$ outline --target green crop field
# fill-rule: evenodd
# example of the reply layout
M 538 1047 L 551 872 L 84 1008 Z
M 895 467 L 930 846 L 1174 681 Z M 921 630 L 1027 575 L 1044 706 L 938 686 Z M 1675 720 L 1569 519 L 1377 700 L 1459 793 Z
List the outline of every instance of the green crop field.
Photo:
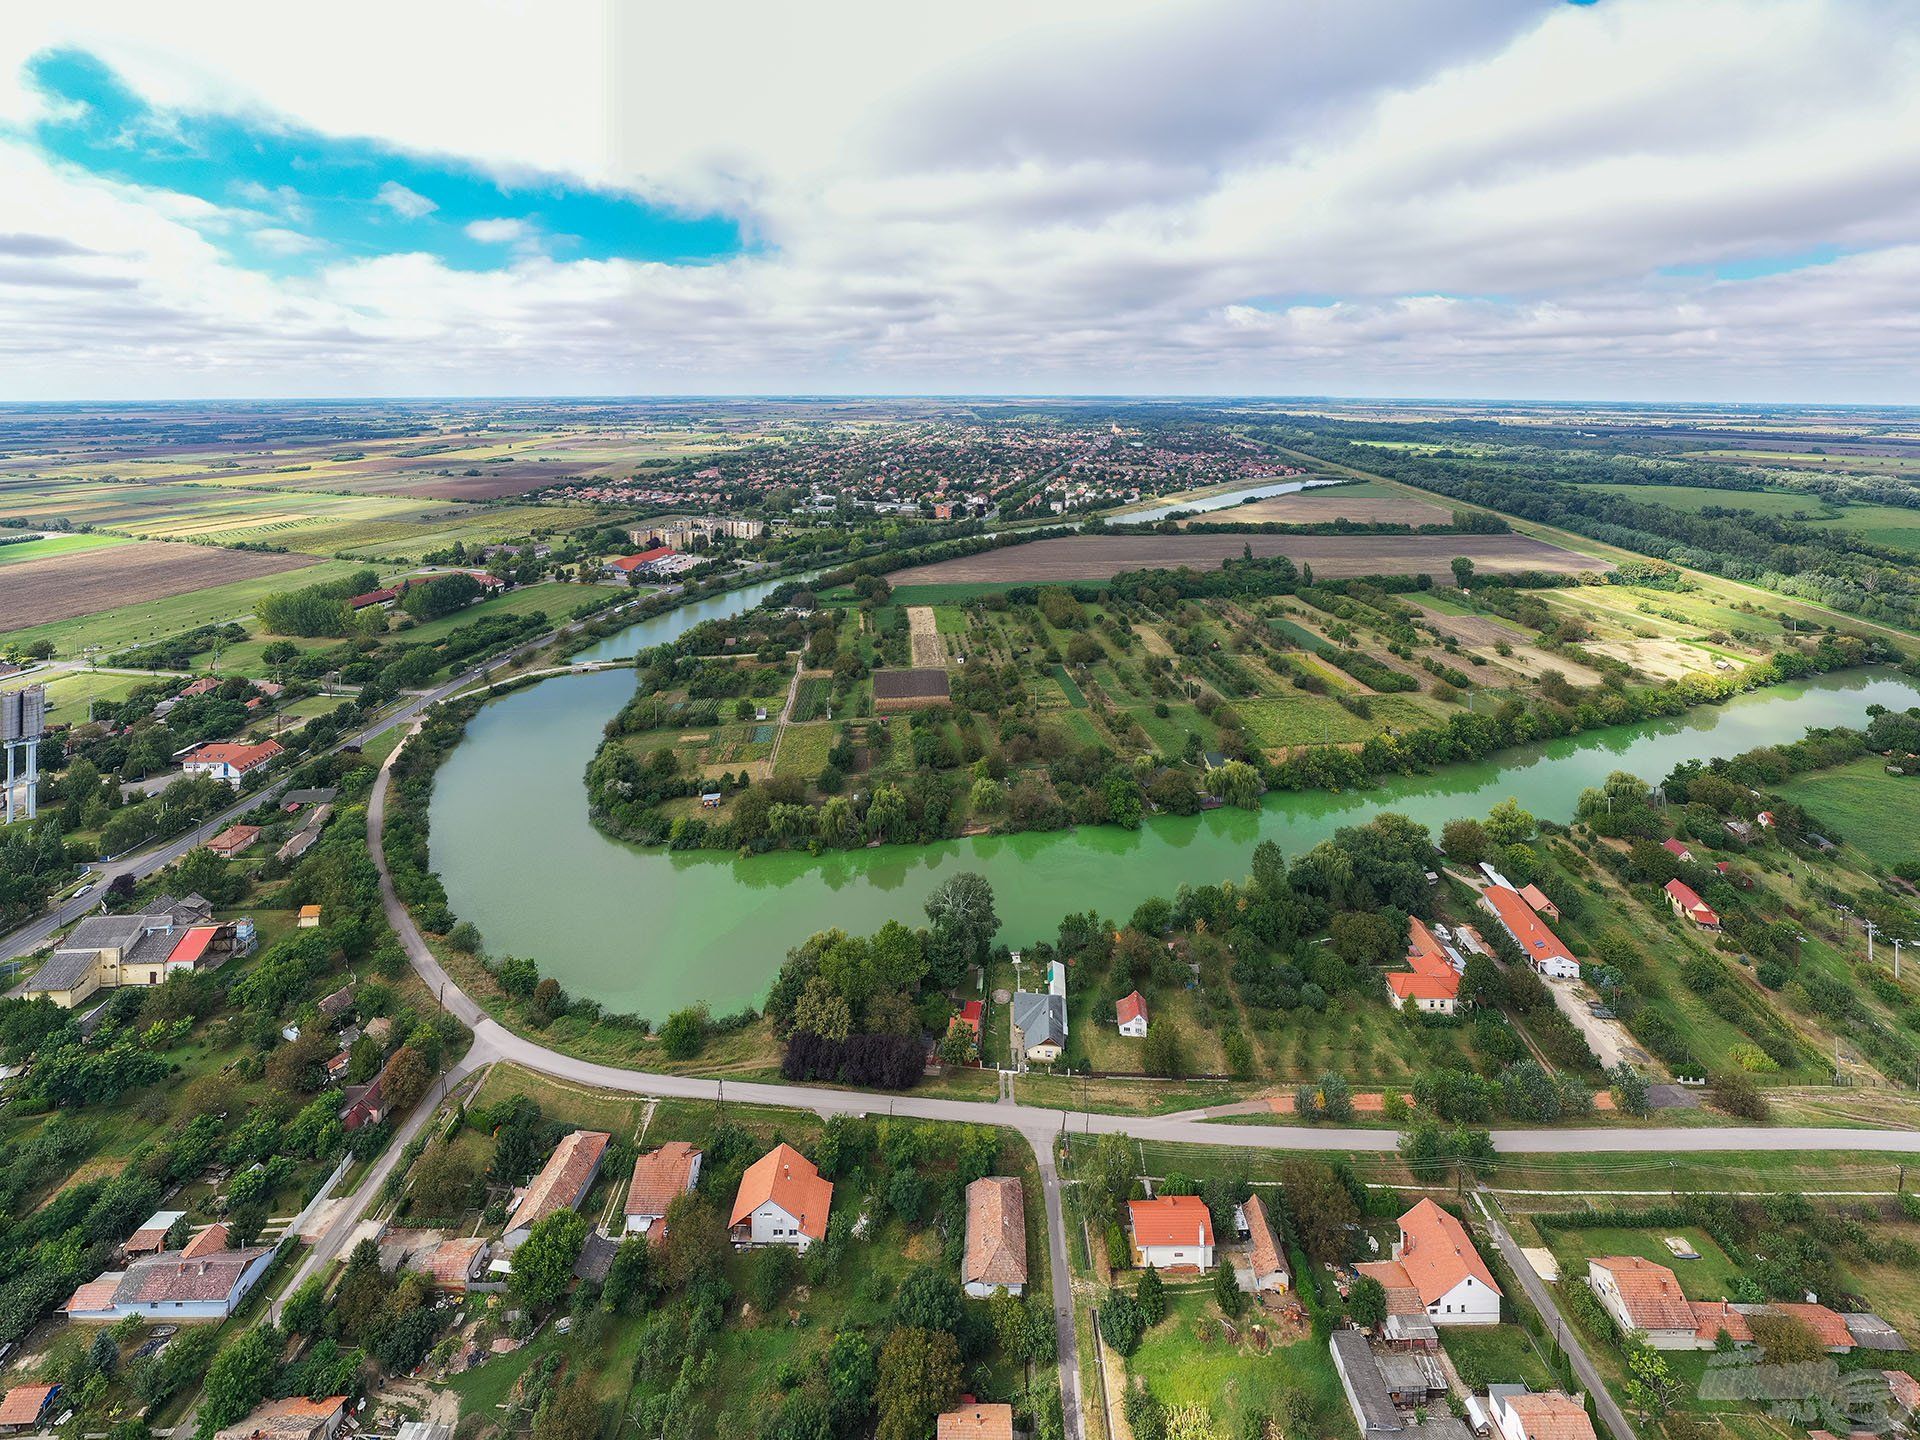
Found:
M 0 545 L 0 566 L 11 563 L 52 558 L 60 555 L 109 547 L 126 543 L 123 537 L 97 533 L 73 533 L 47 536 L 34 540 Z
M 837 728 L 834 724 L 822 722 L 817 724 L 789 725 L 781 739 L 775 763 L 775 773 L 781 775 L 796 775 L 810 780 L 825 767 Z
M 1742 491 L 1674 485 L 1638 485 L 1596 484 L 1586 488 L 1695 513 L 1707 507 L 1721 507 L 1783 517 L 1800 514 L 1819 528 L 1845 531 L 1869 542 L 1920 553 L 1920 510 L 1872 503 L 1835 504 L 1813 494 L 1782 490 Z
M 50 718 L 56 723 L 62 724 L 85 719 L 89 701 L 122 701 L 142 686 L 160 683 L 166 677 L 82 672 L 63 673 L 45 682 Z
M 1884 759 L 1868 756 L 1834 769 L 1806 774 L 1786 781 L 1777 788 L 1784 797 L 1800 804 L 1820 822 L 1838 832 L 1830 838 L 1847 840 L 1876 863 L 1891 865 L 1920 858 L 1920 777 L 1887 775 Z

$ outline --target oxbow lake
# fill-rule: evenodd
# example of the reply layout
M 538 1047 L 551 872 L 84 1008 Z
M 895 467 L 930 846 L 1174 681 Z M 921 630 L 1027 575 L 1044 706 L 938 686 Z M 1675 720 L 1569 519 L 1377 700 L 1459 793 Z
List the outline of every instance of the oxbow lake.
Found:
M 672 854 L 613 841 L 591 827 L 583 775 L 609 720 L 632 695 L 636 676 L 626 669 L 546 681 L 488 703 L 440 773 L 431 809 L 432 857 L 456 914 L 479 925 L 489 953 L 529 956 L 570 991 L 658 1021 L 674 1008 L 702 1000 L 721 1013 L 759 1002 L 787 950 L 818 929 L 868 932 L 890 918 L 921 924 L 924 898 L 948 875 L 971 869 L 990 879 L 1007 944 L 1050 938 L 1062 913 L 1091 908 L 1122 919 L 1145 897 L 1246 875 L 1255 843 L 1270 837 L 1290 856 L 1384 810 L 1399 811 L 1434 829 L 1458 815 L 1478 816 L 1509 795 L 1542 819 L 1568 820 L 1580 791 L 1623 769 L 1656 781 L 1676 764 L 1798 738 L 1809 726 L 1861 725 L 1869 704 L 1907 708 L 1920 689 L 1895 670 L 1875 667 L 1772 688 L 1687 714 L 1509 751 L 1498 758 L 1343 794 L 1304 792 L 1269 795 L 1259 813 L 1224 809 L 1189 818 L 1154 817 L 1135 833 L 1106 827 L 811 855 L 787 852 L 745 858 L 713 852 Z M 713 598 L 636 625 L 576 658 L 616 658 L 667 640 L 698 621 L 749 607 L 774 587 L 768 584 Z

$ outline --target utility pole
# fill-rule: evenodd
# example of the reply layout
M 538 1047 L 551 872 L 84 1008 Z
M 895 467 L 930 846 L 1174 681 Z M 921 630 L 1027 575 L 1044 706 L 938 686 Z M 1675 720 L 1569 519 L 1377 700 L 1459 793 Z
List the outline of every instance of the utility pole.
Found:
M 1874 938 L 1879 928 L 1873 920 L 1867 919 L 1864 924 L 1868 942 L 1868 957 L 1870 968 L 1873 962 L 1873 948 Z

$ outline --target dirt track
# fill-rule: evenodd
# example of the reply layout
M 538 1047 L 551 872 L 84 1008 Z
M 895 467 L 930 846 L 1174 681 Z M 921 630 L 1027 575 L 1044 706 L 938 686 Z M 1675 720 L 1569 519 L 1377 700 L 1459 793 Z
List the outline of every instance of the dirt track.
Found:
M 13 563 L 0 570 L 0 633 L 91 614 L 104 609 L 159 599 L 264 575 L 308 567 L 319 562 L 311 555 L 242 551 L 182 543 L 138 542 Z
M 945 664 L 944 646 L 938 631 L 934 610 L 928 606 L 909 606 L 906 613 L 909 622 L 912 663 L 914 667 L 939 667 Z
M 1080 579 L 1101 580 L 1129 570 L 1156 568 L 1216 569 L 1248 547 L 1257 558 L 1285 555 L 1324 578 L 1424 573 L 1451 581 L 1450 561 L 1459 555 L 1472 559 L 1479 570 L 1495 573 L 1535 570 L 1557 573 L 1597 572 L 1612 568 L 1611 564 L 1521 535 L 1359 536 L 1182 533 L 1177 535 L 1083 535 L 1043 540 L 895 572 L 886 577 L 895 588 L 919 584 L 995 583 Z

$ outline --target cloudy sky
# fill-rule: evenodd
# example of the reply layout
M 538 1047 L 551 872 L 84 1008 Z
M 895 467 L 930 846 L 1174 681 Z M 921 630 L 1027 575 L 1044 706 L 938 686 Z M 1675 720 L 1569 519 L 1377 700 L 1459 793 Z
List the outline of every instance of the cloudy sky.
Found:
M 0 35 L 0 398 L 671 392 L 1164 392 L 1920 402 L 1920 5 L 1898 0 L 976 0 L 957 5 L 771 0 L 339 0 L 320 8 L 201 1 L 99 0 L 11 9 Z

